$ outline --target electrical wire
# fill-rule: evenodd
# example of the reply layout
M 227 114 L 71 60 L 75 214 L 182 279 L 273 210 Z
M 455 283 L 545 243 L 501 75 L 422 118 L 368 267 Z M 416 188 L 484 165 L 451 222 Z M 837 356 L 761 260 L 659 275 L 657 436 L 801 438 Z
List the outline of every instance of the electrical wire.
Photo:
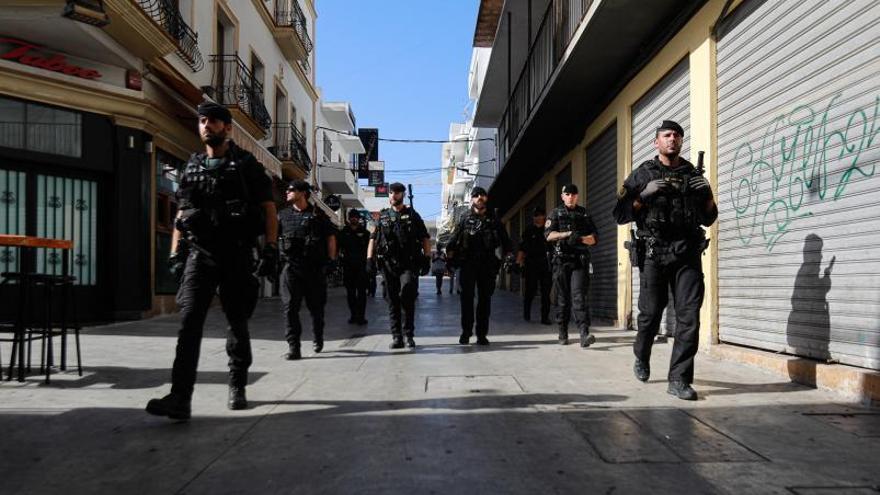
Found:
M 382 138 L 376 138 L 380 141 L 399 143 L 428 144 L 462 143 L 488 141 L 495 142 L 495 138 L 461 139 L 463 140 L 443 140 L 421 139 L 404 139 Z M 349 131 L 347 131 L 321 126 L 316 126 L 316 129 L 324 130 L 340 134 L 357 137 Z

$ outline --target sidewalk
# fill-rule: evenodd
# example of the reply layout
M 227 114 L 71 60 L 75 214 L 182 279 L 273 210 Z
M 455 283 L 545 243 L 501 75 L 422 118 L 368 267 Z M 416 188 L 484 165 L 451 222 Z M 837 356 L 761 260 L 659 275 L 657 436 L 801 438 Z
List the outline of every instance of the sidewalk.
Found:
M 307 323 L 303 361 L 289 363 L 280 357 L 285 352 L 278 300 L 263 301 L 251 322 L 254 356 L 246 411 L 226 411 L 227 379 L 223 315 L 215 309 L 207 321 L 191 422 L 176 423 L 143 412 L 147 399 L 167 394 L 179 317 L 172 316 L 86 329 L 82 337 L 85 376 L 70 371 L 53 375 L 51 385 L 42 385 L 36 373 L 25 383 L 0 383 L 0 493 L 261 493 L 455 493 L 585 493 L 874 494 L 880 485 L 880 411 L 843 403 L 837 395 L 785 382 L 752 368 L 698 355 L 695 387 L 700 394 L 699 402 L 684 402 L 665 394 L 670 343 L 655 346 L 652 379 L 644 385 L 632 378 L 632 332 L 597 328 L 598 342 L 588 350 L 556 344 L 555 328 L 522 322 L 519 299 L 501 290 L 494 296 L 489 348 L 457 345 L 459 305 L 457 296 L 434 294 L 433 278 L 421 279 L 415 351 L 388 349 L 387 310 L 381 297 L 368 301 L 368 327 L 349 326 L 343 290 L 332 288 L 327 309 L 326 348 L 320 355 L 312 355 Z

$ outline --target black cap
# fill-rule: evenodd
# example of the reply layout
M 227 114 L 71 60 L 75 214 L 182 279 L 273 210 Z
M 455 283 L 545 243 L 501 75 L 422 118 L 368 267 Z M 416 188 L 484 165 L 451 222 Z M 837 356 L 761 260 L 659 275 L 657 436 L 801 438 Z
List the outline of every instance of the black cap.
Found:
M 663 130 L 671 130 L 677 132 L 679 135 L 684 136 L 684 131 L 681 125 L 674 121 L 670 120 L 664 120 L 658 128 L 657 126 L 656 132 L 658 133 Z
M 395 183 L 390 184 L 389 188 L 391 192 L 405 192 L 406 188 L 403 184 L 398 182 L 393 182 Z
M 564 193 L 574 194 L 578 194 L 578 189 L 576 185 L 574 184 L 567 184 L 563 186 L 562 191 Z
M 482 187 L 478 186 L 472 189 L 471 193 L 471 197 L 484 196 L 488 196 L 488 195 L 487 191 Z
M 303 180 L 295 180 L 289 183 L 287 190 L 288 192 L 293 191 L 307 192 L 311 192 L 311 187 L 309 183 Z
M 545 208 L 539 206 L 534 208 L 533 207 L 532 214 L 534 216 L 539 216 L 546 215 L 546 211 Z
M 198 115 L 223 121 L 224 123 L 229 124 L 232 122 L 232 116 L 230 111 L 226 107 L 211 101 L 205 101 L 199 105 L 197 109 Z

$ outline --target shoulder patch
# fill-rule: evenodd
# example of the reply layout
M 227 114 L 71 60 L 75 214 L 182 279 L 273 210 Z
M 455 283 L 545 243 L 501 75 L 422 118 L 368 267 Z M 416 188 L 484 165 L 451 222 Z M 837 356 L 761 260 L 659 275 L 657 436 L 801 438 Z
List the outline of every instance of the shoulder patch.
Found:
M 550 227 L 552 224 L 552 222 L 549 218 L 547 221 L 546 219 L 545 226 L 544 224 L 545 229 Z

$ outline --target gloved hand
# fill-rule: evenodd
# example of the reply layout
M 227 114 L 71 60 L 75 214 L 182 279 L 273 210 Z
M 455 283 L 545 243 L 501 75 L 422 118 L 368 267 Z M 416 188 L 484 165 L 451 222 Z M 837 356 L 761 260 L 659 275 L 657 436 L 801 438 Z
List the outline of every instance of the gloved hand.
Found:
M 419 274 L 423 276 L 428 274 L 430 272 L 431 260 L 430 256 L 426 256 L 422 255 L 420 260 L 418 268 L 419 268 Z
M 581 241 L 582 236 L 580 233 L 576 232 L 572 232 L 572 234 L 567 238 L 566 239 L 567 244 L 570 246 L 577 246 L 583 243 Z
M 178 284 L 181 282 L 186 264 L 187 254 L 186 250 L 178 248 L 178 249 L 175 253 L 171 253 L 167 261 L 169 270 Z
M 670 186 L 664 179 L 656 179 L 649 182 L 642 190 L 639 195 L 641 201 L 647 201 L 658 193 L 664 190 Z
M 371 258 L 367 260 L 366 269 L 368 276 L 372 276 L 376 275 L 377 271 L 377 265 L 376 260 L 375 258 Z
M 711 188 L 709 183 L 705 177 L 701 175 L 696 175 L 691 177 L 688 181 L 688 185 L 689 189 L 693 191 L 696 195 L 707 198 L 712 196 Z
M 262 249 L 256 275 L 262 277 L 266 277 L 273 281 L 277 278 L 277 268 L 278 254 L 277 247 L 271 244 L 266 244 Z
M 329 276 L 335 272 L 338 268 L 339 264 L 338 260 L 330 260 L 324 267 L 324 272 L 325 276 Z

